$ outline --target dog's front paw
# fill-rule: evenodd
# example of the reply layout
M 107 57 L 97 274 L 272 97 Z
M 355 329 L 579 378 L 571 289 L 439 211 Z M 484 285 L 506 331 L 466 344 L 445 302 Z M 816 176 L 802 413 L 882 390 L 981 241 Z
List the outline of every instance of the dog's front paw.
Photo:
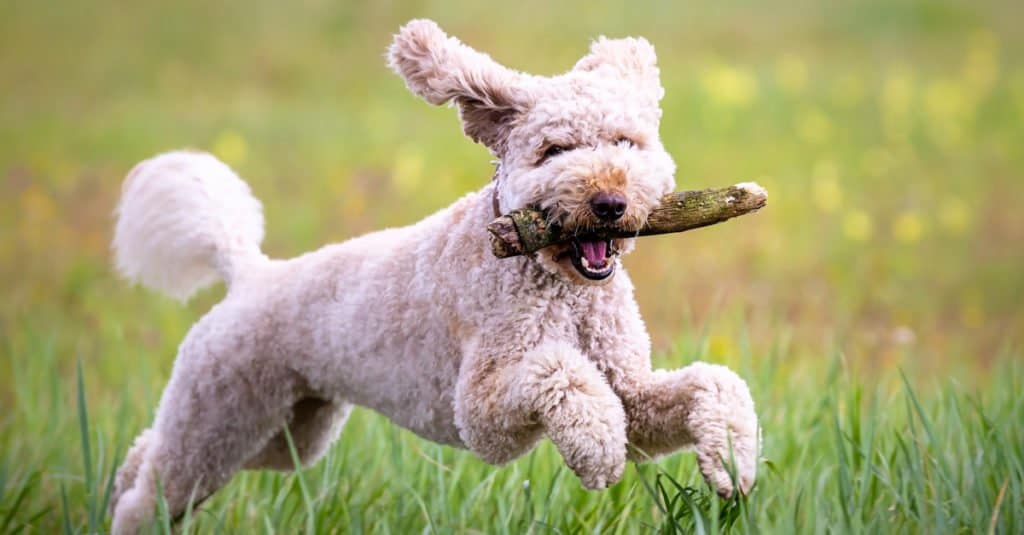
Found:
M 580 480 L 583 487 L 589 490 L 602 490 L 615 484 L 622 478 L 626 460 L 626 447 L 624 441 L 617 443 L 609 441 L 605 443 L 596 443 L 581 445 L 573 455 L 565 456 L 567 464 Z
M 698 464 L 702 474 L 710 486 L 723 498 L 728 498 L 732 496 L 738 483 L 740 494 L 748 495 L 756 480 L 756 467 L 758 455 L 757 441 L 756 437 L 738 440 L 734 437 L 730 448 L 728 444 L 724 445 L 717 443 L 697 443 L 696 448 Z
M 623 475 L 627 454 L 627 442 L 625 432 L 624 419 L 605 417 L 604 421 L 592 421 L 587 425 L 575 420 L 571 422 L 571 426 L 563 428 L 558 432 L 553 433 L 551 437 L 567 465 L 577 476 L 587 490 L 602 490 L 618 482 Z M 610 412 L 613 416 L 617 412 L 612 410 L 601 414 L 606 417 Z
M 738 484 L 741 494 L 747 494 L 754 485 L 760 442 L 758 421 L 753 402 L 745 382 L 730 370 L 722 366 L 697 363 L 693 365 L 701 380 L 695 384 L 691 406 L 687 418 L 687 426 L 694 442 L 700 469 L 707 482 L 723 497 L 732 496 Z

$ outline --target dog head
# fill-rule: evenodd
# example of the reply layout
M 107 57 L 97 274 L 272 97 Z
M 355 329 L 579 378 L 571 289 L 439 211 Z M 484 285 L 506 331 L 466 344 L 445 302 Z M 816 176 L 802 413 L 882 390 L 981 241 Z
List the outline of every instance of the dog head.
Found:
M 402 27 L 389 50 L 389 65 L 404 78 L 411 91 L 433 104 L 456 103 L 466 136 L 487 146 L 500 161 L 498 176 L 498 204 L 502 213 L 528 206 L 541 208 L 551 220 L 577 235 L 571 244 L 551 246 L 537 253 L 537 259 L 546 269 L 581 283 L 608 282 L 618 267 L 619 256 L 632 248 L 632 239 L 606 241 L 593 238 L 594 233 L 605 228 L 639 231 L 661 196 L 673 190 L 675 166 L 659 140 L 661 87 L 654 49 L 644 38 L 598 39 L 571 71 L 552 77 L 527 75 L 505 67 L 447 35 L 432 21 L 415 20 Z

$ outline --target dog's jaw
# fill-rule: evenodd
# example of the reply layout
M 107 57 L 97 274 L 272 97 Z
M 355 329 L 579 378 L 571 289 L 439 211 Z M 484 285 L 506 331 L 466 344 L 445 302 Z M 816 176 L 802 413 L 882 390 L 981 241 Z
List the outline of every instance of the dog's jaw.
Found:
M 588 279 L 597 281 L 606 279 L 614 273 L 616 265 L 614 261 L 617 256 L 617 252 L 614 248 L 611 240 L 578 237 L 573 239 L 567 252 L 573 266 L 581 275 Z
M 634 239 L 613 239 L 607 250 L 604 267 L 593 271 L 597 273 L 584 273 L 580 265 L 582 259 L 573 259 L 575 253 L 573 244 L 560 244 L 551 246 L 534 253 L 533 258 L 543 270 L 563 281 L 577 286 L 603 286 L 612 282 L 616 275 L 622 269 L 621 256 L 633 250 Z

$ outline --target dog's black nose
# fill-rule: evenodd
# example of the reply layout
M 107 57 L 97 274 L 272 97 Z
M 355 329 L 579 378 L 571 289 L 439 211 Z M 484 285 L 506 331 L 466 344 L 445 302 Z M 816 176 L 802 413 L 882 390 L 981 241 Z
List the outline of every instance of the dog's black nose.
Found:
M 615 221 L 622 217 L 625 212 L 627 205 L 626 197 L 618 193 L 600 192 L 593 196 L 590 201 L 590 206 L 593 213 L 602 221 L 611 222 Z

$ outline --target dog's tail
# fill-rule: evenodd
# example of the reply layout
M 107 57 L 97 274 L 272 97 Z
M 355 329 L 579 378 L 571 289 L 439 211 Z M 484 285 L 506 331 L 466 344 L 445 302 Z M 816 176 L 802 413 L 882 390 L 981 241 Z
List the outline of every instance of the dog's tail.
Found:
M 122 196 L 116 212 L 117 220 L 113 245 L 118 270 L 124 277 L 185 301 L 196 291 L 221 279 L 229 285 L 249 266 L 267 261 L 259 247 L 264 235 L 262 207 L 249 188 L 229 167 L 210 154 L 186 151 L 176 151 L 163 154 L 140 163 L 129 173 L 122 187 Z

